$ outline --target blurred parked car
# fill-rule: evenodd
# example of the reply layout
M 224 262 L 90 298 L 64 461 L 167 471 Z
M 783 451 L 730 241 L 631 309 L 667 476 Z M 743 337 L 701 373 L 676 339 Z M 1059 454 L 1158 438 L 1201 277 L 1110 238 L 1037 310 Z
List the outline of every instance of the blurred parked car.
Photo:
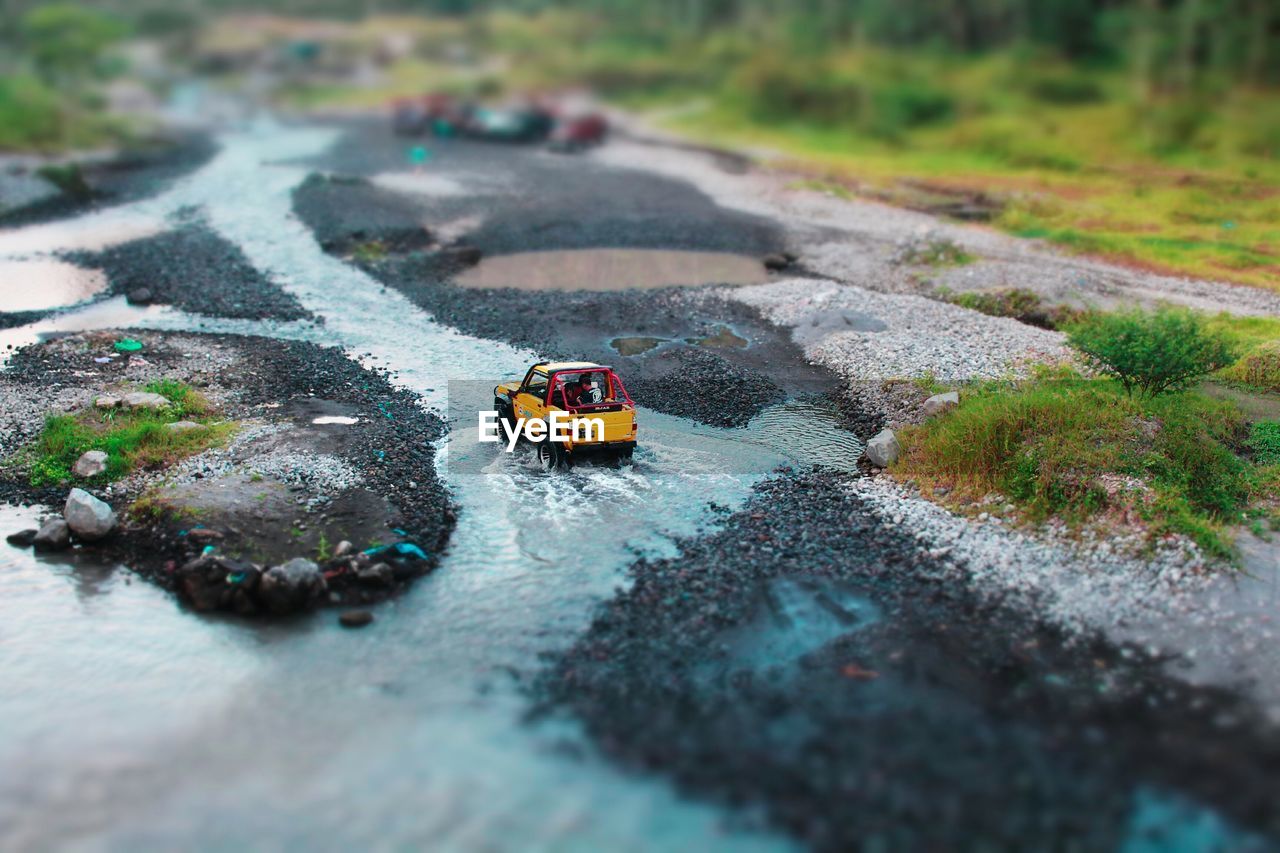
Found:
M 433 93 L 422 96 L 398 99 L 393 105 L 393 128 L 396 133 L 404 135 L 420 135 L 428 131 L 441 135 L 448 135 L 458 132 L 466 122 L 472 108 L 469 104 L 459 102 L 455 97 L 442 93 Z
M 577 151 L 604 143 L 608 133 L 608 122 L 598 112 L 560 119 L 550 137 L 550 147 L 554 150 L 569 152 Z

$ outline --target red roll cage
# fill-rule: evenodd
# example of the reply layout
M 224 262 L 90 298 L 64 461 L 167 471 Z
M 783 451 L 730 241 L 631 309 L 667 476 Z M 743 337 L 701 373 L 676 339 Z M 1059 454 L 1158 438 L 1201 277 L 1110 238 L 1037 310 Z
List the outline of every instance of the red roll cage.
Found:
M 559 402 L 562 408 L 572 413 L 587 411 L 603 410 L 615 407 L 630 406 L 634 408 L 634 404 L 620 378 L 612 368 L 604 366 L 587 368 L 576 368 L 558 371 L 549 375 L 549 390 L 547 400 L 552 401 L 559 393 Z M 583 374 L 594 374 L 603 372 L 610 385 L 610 400 L 593 404 L 569 405 L 565 393 L 566 378 Z

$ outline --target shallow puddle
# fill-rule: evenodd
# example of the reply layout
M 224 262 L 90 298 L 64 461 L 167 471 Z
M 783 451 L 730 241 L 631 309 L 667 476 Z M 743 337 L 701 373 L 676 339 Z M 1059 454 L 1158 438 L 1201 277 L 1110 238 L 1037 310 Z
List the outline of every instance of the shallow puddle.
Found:
M 35 311 L 69 306 L 86 300 L 103 291 L 107 284 L 105 275 L 100 270 L 86 269 L 66 262 L 50 260 L 30 260 L 26 261 L 0 261 L 0 312 Z
M 588 249 L 584 250 L 533 252 L 487 257 L 454 279 L 458 285 L 474 288 L 512 288 L 524 290 L 585 290 L 606 291 L 715 284 L 741 285 L 762 283 L 768 280 L 764 265 L 756 258 L 731 253 L 629 249 Z
M 663 338 L 640 336 L 634 337 L 623 337 L 615 338 L 610 341 L 610 346 L 622 356 L 632 356 L 641 354 L 655 348 L 668 340 Z
M 13 257 L 56 252 L 83 251 L 100 251 L 109 247 L 155 235 L 167 228 L 161 217 L 109 209 L 101 212 L 74 219 L 0 230 L 0 254 Z
M 732 349 L 733 348 L 745 348 L 748 344 L 747 340 L 739 336 L 726 326 L 718 326 L 714 335 L 701 338 L 686 338 L 688 343 L 703 347 Z

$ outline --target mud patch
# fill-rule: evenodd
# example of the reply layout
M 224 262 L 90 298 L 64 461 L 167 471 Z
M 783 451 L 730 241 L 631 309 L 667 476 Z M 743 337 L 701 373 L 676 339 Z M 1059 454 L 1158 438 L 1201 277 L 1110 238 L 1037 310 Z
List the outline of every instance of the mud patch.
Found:
M 724 252 L 674 251 L 650 249 L 580 249 L 564 251 L 539 251 L 487 257 L 453 279 L 458 285 L 470 288 L 512 288 L 526 290 L 574 290 L 607 291 L 715 284 L 738 285 L 756 284 L 768 281 L 767 271 L 758 259 Z
M 0 261 L 0 312 L 24 312 L 39 311 L 68 306 L 90 299 L 106 289 L 106 277 L 101 271 L 82 268 L 66 262 L 50 260 L 30 260 L 26 261 Z

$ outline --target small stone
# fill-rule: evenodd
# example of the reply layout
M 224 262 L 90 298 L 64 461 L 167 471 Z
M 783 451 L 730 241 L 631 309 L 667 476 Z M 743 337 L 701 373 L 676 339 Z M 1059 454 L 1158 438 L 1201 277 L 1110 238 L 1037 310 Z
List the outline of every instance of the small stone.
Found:
M 897 460 L 900 453 L 900 446 L 893 431 L 889 429 L 885 429 L 868 441 L 864 453 L 868 461 L 874 466 L 882 468 L 887 467 Z
M 66 549 L 70 544 L 70 528 L 66 521 L 55 517 L 45 522 L 33 538 L 32 543 L 36 551 L 56 551 Z
M 450 247 L 441 251 L 442 255 L 460 265 L 468 266 L 472 266 L 478 263 L 482 257 L 482 251 L 477 247 L 464 245 L 459 246 Z
M 369 625 L 374 619 L 373 614 L 367 610 L 356 610 L 342 613 L 339 618 L 339 621 L 342 626 L 348 628 L 357 628 Z
M 263 575 L 259 587 L 259 592 L 264 602 L 273 613 L 284 614 L 308 609 L 322 599 L 327 591 L 326 582 L 317 564 L 304 558 L 296 558 L 278 566 L 271 568 Z
M 333 551 L 333 557 L 338 558 L 348 556 L 354 549 L 353 543 L 347 540 L 341 540 L 336 546 Z
M 141 287 L 129 291 L 126 296 L 127 301 L 131 304 L 138 305 L 150 305 L 154 300 L 154 294 L 149 288 Z
M 188 530 L 187 537 L 190 541 L 201 544 L 223 539 L 224 535 L 219 531 L 209 528 L 193 528 Z
M 112 532 L 116 524 L 116 515 L 110 506 L 82 489 L 76 488 L 70 492 L 65 505 L 63 515 L 72 532 L 78 537 L 86 541 L 93 541 L 103 538 Z
M 958 392 L 953 391 L 935 395 L 930 397 L 924 402 L 923 407 L 924 412 L 927 417 L 931 417 L 953 408 L 959 404 L 959 399 Z
M 186 420 L 165 424 L 165 427 L 168 431 L 176 433 L 188 432 L 194 430 L 199 430 L 205 427 L 201 424 Z
M 776 271 L 784 269 L 790 266 L 790 261 L 785 254 L 779 253 L 771 253 L 764 256 L 761 260 L 766 269 Z
M 359 583 L 376 586 L 391 586 L 395 579 L 394 569 L 387 562 L 380 562 L 369 565 L 359 565 L 354 572 Z
M 107 468 L 108 454 L 98 450 L 92 450 L 83 453 L 73 466 L 72 471 L 75 476 L 83 478 L 89 478 L 97 476 L 105 472 Z
M 112 409 L 121 406 L 121 400 L 119 397 L 110 395 L 103 395 L 96 398 L 94 404 L 96 408 L 103 409 Z
M 10 545 L 21 548 L 31 547 L 38 532 L 36 529 L 26 529 L 8 535 L 5 540 Z
M 124 396 L 122 402 L 125 407 L 132 409 L 144 409 L 158 410 L 170 406 L 170 401 L 162 395 L 148 392 L 132 392 Z

